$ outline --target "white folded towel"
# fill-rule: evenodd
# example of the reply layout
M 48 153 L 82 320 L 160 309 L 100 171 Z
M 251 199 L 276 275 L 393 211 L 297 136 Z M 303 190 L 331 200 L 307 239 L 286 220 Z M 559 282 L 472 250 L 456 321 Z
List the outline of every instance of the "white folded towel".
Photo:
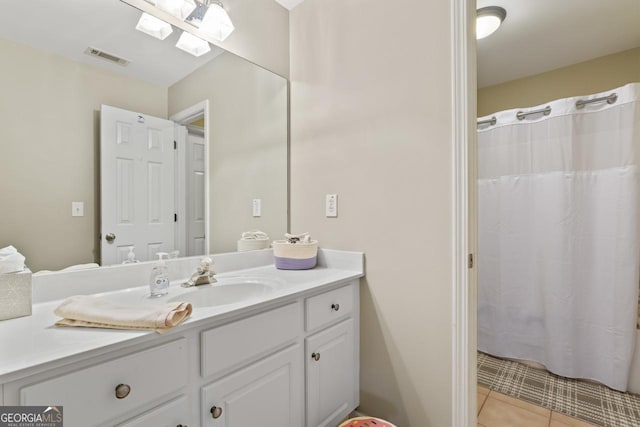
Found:
M 100 266 L 99 264 L 95 263 L 85 263 L 87 264 L 83 264 L 73 265 L 56 271 L 77 271 L 90 269 L 99 268 Z M 47 270 L 41 270 L 37 272 L 37 274 L 54 272 L 55 271 Z
M 253 230 L 255 231 L 251 231 L 243 232 L 241 238 L 244 240 L 262 240 L 269 239 L 268 235 L 267 234 L 263 232 L 258 230 Z
M 56 326 L 75 326 L 99 328 L 145 330 L 154 330 L 160 333 L 165 332 L 186 320 L 192 312 L 191 303 L 177 302 L 159 305 L 134 305 L 116 304 L 99 297 L 78 295 L 66 299 L 54 310 L 54 314 L 63 318 L 55 323 Z
M 86 263 L 84 264 L 79 264 L 70 266 L 63 269 L 60 271 L 77 271 L 90 269 L 99 268 L 100 266 L 99 264 L 95 263 Z
M 285 237 L 289 243 L 293 243 L 294 244 L 299 242 L 302 243 L 310 243 L 311 241 L 310 234 L 307 232 L 299 234 L 291 234 L 287 233 L 286 232 Z
M 25 257 L 17 251 L 15 247 L 11 246 L 7 246 L 7 247 L 0 249 L 0 273 L 9 273 L 16 272 L 24 270 L 25 266 Z

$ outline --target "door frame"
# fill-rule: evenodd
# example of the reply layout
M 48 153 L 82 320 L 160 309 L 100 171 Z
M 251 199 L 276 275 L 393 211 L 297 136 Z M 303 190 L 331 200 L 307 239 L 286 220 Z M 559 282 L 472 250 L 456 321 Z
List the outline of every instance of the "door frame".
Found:
M 452 392 L 451 425 L 471 427 L 477 424 L 476 392 L 477 384 L 477 273 L 476 262 L 469 257 L 477 255 L 477 163 L 476 130 L 477 101 L 475 24 L 476 0 L 452 0 L 451 5 L 451 46 L 453 173 L 454 192 L 453 203 L 454 218 L 453 233 L 452 342 Z
M 207 99 L 170 116 L 170 119 L 177 124 L 185 126 L 193 120 L 200 116 L 204 118 L 204 151 L 205 158 L 204 183 L 205 195 L 206 199 L 205 206 L 205 254 L 210 254 L 210 243 L 211 239 L 210 232 L 210 136 L 210 115 L 209 100 Z M 177 173 L 176 178 L 176 204 L 178 211 L 178 222 L 176 230 L 176 241 L 180 241 L 180 248 L 182 252 L 186 251 L 185 240 L 186 233 L 185 192 L 186 181 L 185 178 L 185 152 L 184 145 L 178 144 L 176 152 L 176 169 Z

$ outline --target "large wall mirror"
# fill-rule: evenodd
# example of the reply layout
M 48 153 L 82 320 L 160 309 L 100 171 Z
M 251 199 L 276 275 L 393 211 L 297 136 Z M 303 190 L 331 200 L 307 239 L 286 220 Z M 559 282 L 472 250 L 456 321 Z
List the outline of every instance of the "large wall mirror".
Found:
M 94 0 L 82 3 L 74 0 L 37 1 L 7 0 L 0 18 L 0 50 L 3 58 L 0 70 L 0 109 L 3 119 L 0 147 L 0 193 L 3 209 L 0 225 L 0 248 L 11 244 L 24 254 L 32 271 L 56 270 L 83 263 L 115 264 L 122 262 L 133 245 L 138 260 L 152 259 L 156 252 L 178 252 L 182 256 L 235 251 L 242 232 L 259 229 L 276 239 L 287 231 L 288 80 L 211 44 L 209 52 L 197 57 L 175 47 L 182 33 L 177 27 L 163 41 L 136 30 L 142 12 L 119 0 Z M 258 216 L 253 208 L 255 199 L 261 201 Z

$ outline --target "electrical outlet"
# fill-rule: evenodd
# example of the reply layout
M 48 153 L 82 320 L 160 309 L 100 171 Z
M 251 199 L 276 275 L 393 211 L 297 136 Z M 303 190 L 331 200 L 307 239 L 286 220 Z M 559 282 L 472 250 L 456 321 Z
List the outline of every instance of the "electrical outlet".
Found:
M 83 217 L 84 215 L 84 203 L 82 202 L 72 202 L 72 216 L 75 217 Z
M 253 199 L 252 208 L 253 206 L 253 217 L 261 217 L 261 199 Z

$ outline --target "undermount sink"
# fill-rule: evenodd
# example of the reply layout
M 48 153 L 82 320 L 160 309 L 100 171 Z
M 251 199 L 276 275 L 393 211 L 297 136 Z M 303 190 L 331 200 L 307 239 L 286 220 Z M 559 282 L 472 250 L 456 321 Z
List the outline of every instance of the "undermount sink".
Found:
M 207 307 L 218 306 L 237 303 L 247 300 L 266 295 L 273 291 L 277 283 L 258 278 L 237 277 L 239 278 L 230 278 L 218 279 L 218 282 L 210 285 L 195 286 L 188 291 L 169 299 L 169 301 L 179 301 L 191 303 L 195 307 Z

